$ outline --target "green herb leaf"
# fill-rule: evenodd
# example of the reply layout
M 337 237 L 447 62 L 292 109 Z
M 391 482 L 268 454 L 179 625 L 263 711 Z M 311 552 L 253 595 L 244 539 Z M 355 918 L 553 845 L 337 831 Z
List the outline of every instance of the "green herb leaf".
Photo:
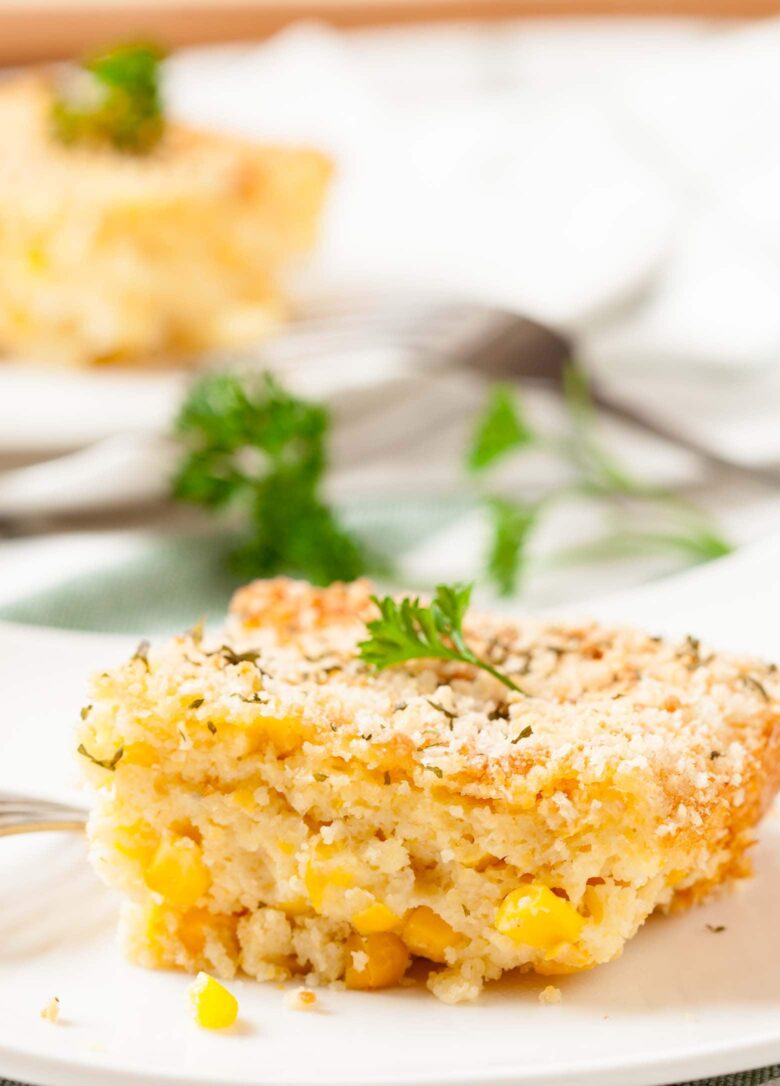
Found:
M 445 707 L 429 698 L 425 699 L 431 707 L 440 712 L 450 721 L 457 719 L 457 714 L 446 709 Z
M 64 80 L 52 105 L 52 122 L 56 137 L 65 144 L 84 144 L 108 145 L 120 151 L 134 153 L 148 153 L 161 139 L 164 129 L 164 121 L 160 93 L 160 64 L 163 52 L 153 45 L 137 43 L 120 45 L 87 59 L 78 70 Z
M 372 597 L 380 612 L 380 618 L 370 621 L 366 626 L 371 637 L 358 645 L 361 660 L 381 670 L 414 659 L 435 659 L 464 662 L 486 671 L 512 690 L 524 693 L 510 678 L 476 656 L 466 644 L 462 628 L 463 618 L 469 605 L 473 585 L 438 585 L 431 606 L 425 606 L 416 598 L 405 597 L 399 603 L 391 597 Z
M 104 760 L 96 758 L 87 750 L 83 744 L 79 744 L 76 751 L 94 764 L 100 767 L 113 772 L 124 753 L 124 749 L 121 745 L 114 754 L 111 759 Z
M 328 584 L 335 580 L 353 580 L 368 570 L 369 558 L 362 545 L 347 531 L 320 493 L 327 462 L 327 443 L 330 421 L 326 409 L 288 394 L 269 374 L 242 377 L 218 373 L 204 378 L 194 386 L 179 416 L 176 428 L 186 451 L 173 485 L 174 497 L 215 510 L 230 506 L 241 511 L 248 528 L 246 539 L 233 554 L 233 566 L 242 577 L 271 576 L 282 572 L 301 575 L 318 584 Z
M 764 702 L 769 703 L 771 699 L 765 687 L 758 679 L 751 675 L 747 674 L 741 676 L 743 683 L 753 689 L 761 698 Z
M 493 535 L 488 560 L 488 572 L 500 595 L 509 596 L 517 590 L 525 563 L 527 543 L 539 517 L 539 506 L 510 501 L 503 498 L 495 497 L 488 500 L 488 507 L 492 520 Z
M 467 457 L 468 468 L 475 472 L 482 471 L 509 452 L 525 447 L 534 440 L 534 434 L 521 411 L 517 395 L 512 386 L 500 384 L 493 386 L 487 403 L 476 423 Z
M 150 649 L 150 642 L 144 638 L 139 644 L 132 656 L 130 661 L 140 661 L 144 666 L 148 673 L 150 670 L 150 666 L 148 658 L 148 654 Z
M 256 664 L 260 656 L 259 652 L 255 650 L 249 650 L 244 652 L 238 653 L 229 645 L 222 645 L 218 651 L 228 664 L 233 665 L 237 665 L 243 662 L 248 662 Z

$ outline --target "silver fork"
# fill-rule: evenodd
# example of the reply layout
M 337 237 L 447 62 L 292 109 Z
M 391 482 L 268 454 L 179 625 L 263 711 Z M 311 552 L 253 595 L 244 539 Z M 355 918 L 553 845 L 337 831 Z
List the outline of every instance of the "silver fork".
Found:
M 483 380 L 516 380 L 536 383 L 561 392 L 565 369 L 577 347 L 564 334 L 507 310 L 478 303 L 411 294 L 383 295 L 354 293 L 311 302 L 303 315 L 258 349 L 204 359 L 205 369 L 229 369 L 239 372 L 270 368 L 297 391 L 329 403 L 335 420 L 334 469 L 371 460 L 410 446 L 450 423 L 463 408 L 436 396 L 436 381 L 457 370 Z M 69 516 L 73 524 L 99 510 L 113 512 L 148 508 L 168 498 L 169 477 L 178 455 L 175 442 L 158 433 L 110 436 L 86 448 L 47 462 L 0 475 L 0 534 L 34 534 L 37 523 Z M 597 408 L 696 455 L 710 467 L 777 487 L 780 483 L 780 467 L 728 460 L 639 409 L 626 406 L 596 380 L 589 389 Z M 383 347 L 404 351 L 408 363 L 394 374 L 385 373 L 381 354 L 376 374 L 371 373 L 370 348 Z M 317 384 L 334 357 L 341 358 L 341 370 L 359 379 L 321 394 Z M 409 410 L 427 384 L 429 395 L 419 411 Z M 382 419 L 395 407 L 394 426 L 381 428 Z
M 84 830 L 88 813 L 86 809 L 76 806 L 8 792 L 0 792 L 0 837 L 35 832 L 64 830 L 79 831 Z

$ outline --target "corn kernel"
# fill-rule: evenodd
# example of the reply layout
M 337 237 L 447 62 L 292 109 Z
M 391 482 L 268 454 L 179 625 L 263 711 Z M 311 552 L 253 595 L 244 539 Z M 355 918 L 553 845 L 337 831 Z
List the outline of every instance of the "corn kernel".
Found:
M 398 936 L 388 931 L 366 935 L 354 933 L 346 940 L 347 960 L 345 975 L 346 988 L 362 990 L 378 989 L 393 986 L 400 981 L 409 965 L 410 957 L 408 949 Z
M 552 952 L 560 944 L 576 941 L 585 921 L 569 902 L 557 896 L 547 886 L 531 883 L 510 892 L 499 906 L 495 922 L 496 929 L 518 943 Z
M 290 754 L 301 746 L 308 732 L 299 717 L 291 716 L 277 718 L 268 716 L 255 719 L 246 730 L 251 740 L 252 749 L 261 749 L 269 743 L 279 754 Z
M 158 836 L 149 824 L 142 818 L 128 825 L 121 825 L 116 827 L 114 842 L 114 848 L 122 855 L 146 868 L 152 861 L 159 843 Z
M 209 913 L 203 909 L 190 909 L 181 916 L 178 922 L 178 935 L 187 952 L 195 958 L 202 953 L 205 943 L 205 928 L 209 921 Z
M 406 945 L 412 953 L 438 963 L 444 963 L 446 959 L 445 954 L 446 949 L 454 945 L 458 940 L 458 935 L 444 919 L 427 906 L 420 906 L 413 909 L 406 917 L 402 931 L 402 937 Z
M 254 789 L 249 787 L 242 787 L 234 790 L 232 794 L 233 801 L 244 810 L 249 811 L 256 810 L 257 804 L 254 797 Z
M 365 935 L 380 932 L 389 931 L 401 924 L 401 918 L 381 902 L 375 902 L 356 913 L 352 917 L 352 925 L 361 935 Z
M 168 837 L 161 841 L 144 876 L 147 887 L 162 896 L 167 903 L 179 908 L 188 908 L 196 903 L 207 891 L 211 882 L 209 871 L 204 863 L 199 845 L 185 837 Z
M 144 741 L 124 745 L 122 760 L 125 765 L 136 765 L 147 768 L 153 765 L 159 760 L 158 755 L 154 747 L 150 744 Z
M 317 913 L 322 911 L 325 895 L 330 887 L 346 889 L 354 885 L 354 878 L 344 867 L 335 866 L 324 870 L 310 861 L 307 865 L 304 880 L 311 903 Z
M 221 1029 L 229 1027 L 235 1022 L 238 1011 L 238 1003 L 234 996 L 221 984 L 205 972 L 200 972 L 188 989 L 188 995 L 196 1023 L 205 1029 Z
M 295 844 L 280 838 L 276 843 L 277 849 L 285 855 L 289 856 L 293 856 L 297 850 Z
M 297 917 L 307 915 L 311 915 L 312 907 L 306 899 L 301 897 L 280 902 L 273 907 L 282 910 L 292 917 Z

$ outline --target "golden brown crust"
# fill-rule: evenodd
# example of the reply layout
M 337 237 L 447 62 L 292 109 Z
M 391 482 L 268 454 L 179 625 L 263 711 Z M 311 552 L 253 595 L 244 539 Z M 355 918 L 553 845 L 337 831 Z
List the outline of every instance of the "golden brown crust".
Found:
M 344 975 L 346 942 L 363 909 L 378 903 L 400 918 L 423 906 L 444 920 L 454 933 L 445 971 L 428 982 L 445 999 L 473 998 L 483 980 L 517 967 L 557 976 L 613 959 L 652 910 L 685 907 L 747 870 L 745 852 L 780 776 L 780 685 L 775 668 L 755 659 L 712 654 L 691 637 L 679 643 L 593 623 L 570 625 L 468 615 L 463 629 L 470 646 L 520 683 L 525 693 L 510 691 L 490 675 L 466 666 L 423 660 L 377 672 L 360 660 L 357 648 L 374 609 L 367 582 L 321 589 L 281 578 L 248 586 L 235 595 L 229 626 L 215 640 L 192 633 L 98 678 L 80 729 L 80 743 L 101 762 L 124 750 L 92 821 L 92 839 L 104 876 L 143 904 L 149 898 L 148 862 L 157 842 L 177 841 L 187 857 L 197 844 L 210 879 L 209 891 L 193 902 L 210 933 L 205 950 L 190 951 L 185 934 L 194 918 L 182 907 L 177 879 L 152 938 L 144 909 L 133 914 L 133 954 L 143 960 L 230 972 L 238 964 L 253 976 L 276 979 L 280 969 L 309 969 L 330 981 Z M 511 938 L 497 925 L 498 911 L 527 885 L 566 901 L 579 934 L 552 946 Z M 224 935 L 225 917 L 237 917 L 238 951 Z M 85 764 L 87 772 L 105 785 L 106 770 Z
M 347 584 L 338 582 L 324 589 L 284 577 L 271 580 L 257 580 L 241 588 L 234 594 L 229 611 L 245 629 L 262 626 L 274 629 L 280 640 L 288 640 L 296 636 L 336 625 L 350 627 L 372 615 L 375 610 L 370 598 L 372 590 L 370 582 L 364 579 Z

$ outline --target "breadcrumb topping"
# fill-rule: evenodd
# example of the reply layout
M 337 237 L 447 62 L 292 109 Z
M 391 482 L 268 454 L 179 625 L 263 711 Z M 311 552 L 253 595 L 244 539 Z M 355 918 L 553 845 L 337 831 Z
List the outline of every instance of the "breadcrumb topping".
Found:
M 381 749 L 391 781 L 394 767 L 412 765 L 431 778 L 493 789 L 517 799 L 538 794 L 550 781 L 571 776 L 592 782 L 647 769 L 676 801 L 658 834 L 672 834 L 681 826 L 699 824 L 710 804 L 726 795 L 738 807 L 746 764 L 765 746 L 767 733 L 778 723 L 780 681 L 776 667 L 756 659 L 713 654 L 692 637 L 676 642 L 631 630 L 586 623 L 571 626 L 468 615 L 464 626 L 470 644 L 512 677 L 520 678 L 528 697 L 508 690 L 490 676 L 466 665 L 420 660 L 377 672 L 358 659 L 357 647 L 374 612 L 367 582 L 321 589 L 282 579 L 252 584 L 235 595 L 227 638 L 208 645 L 196 631 L 151 655 L 151 674 L 142 676 L 153 688 L 158 669 L 163 681 L 175 670 L 181 692 L 192 696 L 191 716 L 206 724 L 216 709 L 229 710 L 234 720 L 299 716 L 310 729 L 310 740 L 359 749 L 362 744 Z M 569 797 L 562 790 L 553 796 L 564 824 L 574 812 Z M 183 727 L 180 747 L 188 750 L 191 740 Z

